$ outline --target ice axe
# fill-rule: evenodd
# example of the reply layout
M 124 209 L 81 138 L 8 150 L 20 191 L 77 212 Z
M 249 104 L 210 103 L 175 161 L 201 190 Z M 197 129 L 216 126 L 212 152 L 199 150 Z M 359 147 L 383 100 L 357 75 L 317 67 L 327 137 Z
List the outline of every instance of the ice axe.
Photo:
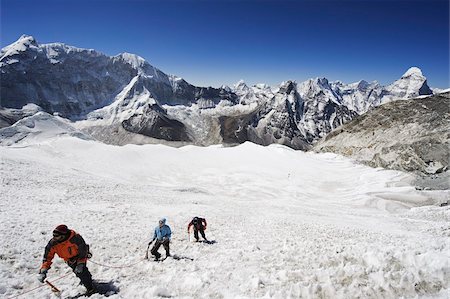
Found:
M 145 259 L 148 259 L 148 251 L 150 246 L 154 240 L 153 240 L 149 242 L 148 245 L 147 249 L 146 250 Z
M 45 283 L 50 286 L 50 287 L 52 291 L 53 292 L 58 296 L 60 295 L 61 291 L 54 285 L 47 280 L 45 280 Z

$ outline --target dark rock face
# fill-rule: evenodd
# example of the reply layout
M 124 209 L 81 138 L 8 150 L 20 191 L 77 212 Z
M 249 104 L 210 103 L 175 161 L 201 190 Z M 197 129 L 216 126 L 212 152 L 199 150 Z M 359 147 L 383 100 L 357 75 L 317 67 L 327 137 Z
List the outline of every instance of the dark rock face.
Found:
M 131 132 L 141 134 L 150 137 L 172 141 L 191 141 L 187 134 L 185 126 L 181 122 L 168 118 L 163 110 L 155 104 L 146 108 L 143 114 L 135 115 L 124 121 L 122 123 L 123 128 Z
M 426 80 L 425 80 L 424 84 L 421 86 L 418 93 L 420 94 L 418 95 L 429 95 L 433 94 L 432 90 L 429 87 Z
M 242 143 L 249 140 L 248 132 L 248 128 L 249 124 L 254 116 L 252 113 L 247 115 L 233 116 L 219 116 L 220 130 L 220 134 L 223 138 L 223 142 L 232 144 L 235 143 Z
M 61 54 L 57 63 L 53 63 L 47 58 L 45 48 L 30 47 L 27 51 L 20 52 L 13 57 L 21 62 L 2 65 L 1 95 L 3 107 L 20 108 L 28 103 L 34 103 L 40 106 L 49 113 L 58 112 L 66 118 L 77 118 L 87 112 L 103 106 L 111 101 L 116 93 L 122 89 L 136 74 L 136 70 L 117 61 L 113 61 L 108 57 L 91 50 L 84 50 L 67 54 L 62 49 L 56 48 Z
M 274 143 L 286 145 L 295 149 L 307 150 L 309 147 L 308 141 L 312 139 L 310 135 L 301 133 L 296 123 L 296 119 L 301 112 L 294 109 L 300 105 L 295 101 L 292 103 L 285 99 L 278 104 L 269 103 L 265 105 L 256 113 L 248 127 L 248 140 L 258 144 L 267 145 Z
M 354 158 L 373 167 L 381 167 L 399 170 L 423 173 L 425 175 L 441 173 L 447 171 L 450 159 L 450 92 L 419 99 L 391 102 L 373 109 L 330 133 L 314 147 L 314 151 L 325 152 L 333 152 Z
M 248 141 L 263 145 L 267 145 L 275 143 L 285 145 L 295 149 L 308 150 L 310 141 L 314 140 L 314 136 L 305 131 L 301 131 L 298 126 L 303 118 L 305 111 L 305 106 L 303 100 L 298 93 L 296 83 L 288 80 L 273 97 L 271 100 L 263 103 L 252 113 L 235 116 L 221 116 L 219 119 L 221 126 L 221 134 L 225 143 L 240 143 Z

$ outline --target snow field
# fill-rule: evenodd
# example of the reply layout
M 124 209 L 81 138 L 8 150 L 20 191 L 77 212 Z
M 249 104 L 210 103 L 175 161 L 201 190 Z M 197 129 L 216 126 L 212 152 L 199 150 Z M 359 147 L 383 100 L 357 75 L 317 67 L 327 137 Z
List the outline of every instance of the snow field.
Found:
M 442 298 L 448 298 L 450 275 L 449 259 L 450 208 L 430 205 L 448 197 L 448 192 L 419 192 L 408 184 L 410 177 L 399 172 L 368 168 L 332 154 L 320 155 L 300 152 L 281 146 L 262 147 L 249 143 L 230 148 L 215 146 L 204 148 L 188 146 L 179 149 L 158 145 L 116 147 L 72 138 L 57 138 L 21 147 L 0 147 L 1 169 L 0 231 L 3 241 L 0 245 L 0 296 L 8 298 L 39 285 L 36 276 L 45 247 L 55 226 L 64 223 L 81 234 L 91 246 L 94 262 L 110 266 L 135 265 L 118 269 L 87 263 L 93 277 L 101 281 L 113 281 L 121 292 L 108 298 Z M 189 257 L 195 261 L 168 259 L 161 263 L 143 260 L 148 242 L 159 218 L 165 216 L 173 232 L 171 254 Z M 186 226 L 195 215 L 205 217 L 209 223 L 206 236 L 217 243 L 211 245 L 189 241 Z M 72 274 L 54 284 L 63 291 L 63 296 L 75 295 L 84 289 Z M 57 256 L 49 273 L 50 281 L 71 271 Z M 46 286 L 30 293 L 28 298 L 55 298 Z M 97 293 L 89 298 L 104 298 Z

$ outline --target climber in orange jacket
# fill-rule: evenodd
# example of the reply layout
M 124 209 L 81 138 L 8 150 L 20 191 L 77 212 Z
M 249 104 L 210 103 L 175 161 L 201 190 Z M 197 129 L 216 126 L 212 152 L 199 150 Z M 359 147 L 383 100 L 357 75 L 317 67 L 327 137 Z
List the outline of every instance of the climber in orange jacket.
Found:
M 95 293 L 91 274 L 86 266 L 89 253 L 89 247 L 81 236 L 73 230 L 68 229 L 67 225 L 58 225 L 53 231 L 53 237 L 46 246 L 42 265 L 39 272 L 38 280 L 43 283 L 46 278 L 48 270 L 50 269 L 55 253 L 66 262 L 72 269 L 81 282 L 87 289 L 87 293 L 91 294 Z

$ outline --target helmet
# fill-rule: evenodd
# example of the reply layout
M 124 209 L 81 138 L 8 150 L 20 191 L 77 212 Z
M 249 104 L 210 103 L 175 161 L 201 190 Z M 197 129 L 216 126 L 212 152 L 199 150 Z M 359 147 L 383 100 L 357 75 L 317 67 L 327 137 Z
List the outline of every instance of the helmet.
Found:
M 69 230 L 67 226 L 63 224 L 62 225 L 58 225 L 53 231 L 53 234 L 56 235 L 65 235 L 69 233 Z
M 199 218 L 198 217 L 194 217 L 192 221 L 193 224 L 197 224 L 199 222 Z

